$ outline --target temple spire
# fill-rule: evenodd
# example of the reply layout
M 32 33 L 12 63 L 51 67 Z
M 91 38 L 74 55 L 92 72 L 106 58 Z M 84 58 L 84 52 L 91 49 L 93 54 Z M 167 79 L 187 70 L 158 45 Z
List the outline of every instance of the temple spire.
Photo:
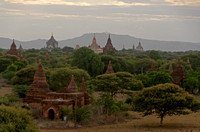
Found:
M 105 74 L 109 74 L 114 73 L 114 71 L 112 67 L 111 61 L 109 61 L 109 63 L 107 67 L 107 69 L 105 73 Z
M 84 77 L 82 77 L 82 81 L 81 85 L 80 92 L 87 92 L 86 89 L 85 82 L 84 81 Z
M 74 80 L 74 76 L 72 75 L 71 81 L 68 87 L 69 92 L 78 92 L 77 86 Z
M 187 65 L 190 65 L 190 61 L 188 56 L 187 61 Z

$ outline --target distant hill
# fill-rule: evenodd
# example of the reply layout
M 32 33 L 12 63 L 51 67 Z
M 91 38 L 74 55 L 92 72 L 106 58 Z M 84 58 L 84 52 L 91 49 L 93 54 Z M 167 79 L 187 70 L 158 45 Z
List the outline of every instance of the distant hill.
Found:
M 165 41 L 151 40 L 139 38 L 137 38 L 127 35 L 123 35 L 111 34 L 111 39 L 113 44 L 115 48 L 119 50 L 123 48 L 123 44 L 127 50 L 133 47 L 133 43 L 136 48 L 139 42 L 140 40 L 144 49 L 145 50 L 153 50 L 172 51 L 181 51 L 196 50 L 200 51 L 200 43 L 185 42 L 171 41 Z M 70 39 L 58 41 L 59 43 L 59 47 L 63 48 L 64 47 L 66 46 L 75 48 L 75 47 L 78 43 L 81 47 L 83 46 L 87 46 L 92 43 L 93 33 L 88 33 L 83 35 L 82 36 Z M 24 49 L 28 49 L 33 48 L 39 49 L 45 47 L 46 45 L 46 41 L 48 40 L 42 39 L 36 39 L 38 40 L 26 41 L 15 41 L 18 48 L 21 43 Z M 107 40 L 109 33 L 97 33 L 95 34 L 97 41 L 97 43 L 102 47 L 104 47 L 107 41 Z M 0 38 L 0 48 L 7 49 L 9 48 L 12 42 L 12 40 L 7 38 Z

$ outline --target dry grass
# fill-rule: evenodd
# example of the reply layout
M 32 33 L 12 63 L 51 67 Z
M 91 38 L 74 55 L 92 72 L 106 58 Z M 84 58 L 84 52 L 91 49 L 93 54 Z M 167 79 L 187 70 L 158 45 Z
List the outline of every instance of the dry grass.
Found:
M 164 119 L 164 123 L 163 126 L 160 126 L 159 121 L 159 119 L 154 116 L 142 117 L 139 119 L 134 119 L 127 122 L 110 125 L 106 125 L 93 127 L 80 128 L 68 130 L 51 130 L 45 129 L 47 130 L 41 130 L 41 132 L 47 132 L 45 131 L 52 132 L 200 132 L 200 112 L 196 113 L 195 113 L 188 115 L 177 116 L 167 117 Z M 139 113 L 134 113 L 137 114 Z
M 5 80 L 1 78 L 0 79 L 0 96 L 3 96 L 7 94 L 12 94 L 12 90 L 13 86 L 8 84 L 7 84 L 6 80 Z

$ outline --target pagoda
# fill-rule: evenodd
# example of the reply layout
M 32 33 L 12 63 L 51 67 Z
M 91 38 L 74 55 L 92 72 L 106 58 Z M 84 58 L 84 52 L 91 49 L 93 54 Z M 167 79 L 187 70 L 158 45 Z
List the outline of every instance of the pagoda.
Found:
M 49 61 L 50 59 L 50 57 L 47 51 L 46 54 L 46 60 Z
M 18 52 L 17 48 L 16 50 L 16 45 L 14 41 L 14 40 L 13 38 L 13 43 L 11 45 L 10 50 L 5 54 L 8 55 L 12 55 L 16 56 L 19 60 L 23 60 L 24 58 L 20 52 Z
M 47 50 L 51 50 L 55 48 L 58 48 L 58 43 L 54 38 L 53 34 L 52 34 L 50 39 L 46 42 L 46 48 Z
M 157 71 L 156 66 L 155 68 L 155 63 L 156 62 L 152 61 L 151 67 L 149 71 L 150 72 Z
M 95 52 L 96 54 L 103 53 L 103 49 L 100 47 L 101 46 L 97 44 L 95 34 L 94 32 L 93 41 L 92 39 L 92 44 L 87 47 L 89 48 Z
M 46 77 L 42 66 L 41 64 L 41 60 L 40 60 L 36 71 L 34 76 L 34 80 L 32 84 L 30 85 L 30 89 L 26 94 L 26 98 L 23 100 L 24 104 L 29 104 L 32 108 L 36 108 L 40 106 L 41 105 L 41 101 L 46 98 L 46 95 L 49 91 L 50 93 L 49 86 L 46 81 Z
M 180 59 L 181 58 L 179 58 L 177 63 L 171 75 L 173 79 L 173 83 L 178 85 L 181 86 L 182 86 L 182 81 L 185 79 L 186 75 L 181 64 Z
M 116 51 L 112 44 L 111 40 L 110 35 L 109 35 L 106 45 L 103 49 L 103 53 L 107 53 L 109 51 L 114 51 L 115 52 Z
M 144 51 L 142 46 L 140 41 L 138 45 L 136 48 L 137 51 Z
M 105 73 L 105 74 L 109 74 L 114 73 L 114 71 L 112 67 L 111 61 L 109 61 L 109 63 L 107 67 L 107 69 Z

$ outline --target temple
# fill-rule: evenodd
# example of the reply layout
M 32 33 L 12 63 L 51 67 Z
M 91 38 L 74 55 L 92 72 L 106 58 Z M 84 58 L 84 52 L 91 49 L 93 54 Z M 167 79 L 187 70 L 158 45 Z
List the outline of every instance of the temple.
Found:
M 79 45 L 76 45 L 75 50 L 77 50 L 81 47 Z
M 23 51 L 24 49 L 23 50 L 21 43 L 18 49 L 19 50 Z
M 46 49 L 51 50 L 55 48 L 58 48 L 58 42 L 54 39 L 53 35 L 53 33 L 51 37 L 46 43 Z
M 180 58 L 179 58 L 177 63 L 171 75 L 172 75 L 173 81 L 173 83 L 178 85 L 181 86 L 182 86 L 182 81 L 185 79 L 186 75 L 182 67 L 180 60 Z
M 84 81 L 84 78 L 82 78 L 82 82 L 81 87 L 79 92 L 78 89 L 73 76 L 72 76 L 70 84 L 68 86 L 61 89 L 57 92 L 54 92 L 50 91 L 49 86 L 46 81 L 46 79 L 44 71 L 41 64 L 41 61 L 39 61 L 39 64 L 34 76 L 34 80 L 32 84 L 30 85 L 30 89 L 31 90 L 27 91 L 26 96 L 23 101 L 24 105 L 27 105 L 34 109 L 40 109 L 41 115 L 45 118 L 53 120 L 53 119 L 57 119 L 61 118 L 61 108 L 64 106 L 69 108 L 74 109 L 75 105 L 80 107 L 85 105 L 89 105 L 91 103 L 89 94 L 87 92 Z
M 136 48 L 137 51 L 144 51 L 142 46 L 140 41 L 138 45 Z
M 100 47 L 101 46 L 97 44 L 95 34 L 94 34 L 92 42 L 92 44 L 87 47 L 89 48 L 95 52 L 96 54 L 103 53 L 103 49 Z
M 107 41 L 107 42 L 104 48 L 103 49 L 103 53 L 107 53 L 109 51 L 114 51 L 115 53 L 116 50 L 113 46 L 111 41 L 110 34 Z
M 149 72 L 157 71 L 156 66 L 155 68 L 155 63 L 156 62 L 152 61 L 151 68 L 150 67 Z
M 17 51 L 15 42 L 14 41 L 13 39 L 13 43 L 11 45 L 10 50 L 5 54 L 8 55 L 12 55 L 16 56 L 19 60 L 23 60 L 24 58 L 21 53 Z
M 107 67 L 107 69 L 105 73 L 105 74 L 109 74 L 114 73 L 114 71 L 112 67 L 111 61 L 109 61 L 109 63 Z

